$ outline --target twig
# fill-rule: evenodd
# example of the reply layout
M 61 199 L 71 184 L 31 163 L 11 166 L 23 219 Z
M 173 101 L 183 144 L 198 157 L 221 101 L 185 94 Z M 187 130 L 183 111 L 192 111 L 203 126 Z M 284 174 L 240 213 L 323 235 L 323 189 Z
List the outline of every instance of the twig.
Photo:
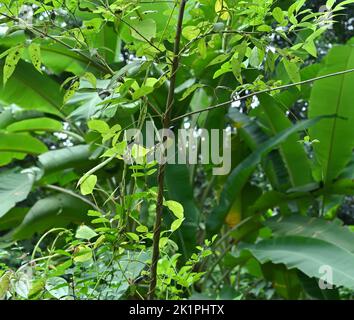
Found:
M 50 35 L 35 27 L 26 25 L 25 28 L 31 31 L 33 31 L 44 37 L 46 37 L 56 42 L 73 51 L 87 60 L 99 69 L 105 72 L 107 72 L 111 75 L 114 75 L 114 71 L 107 65 L 101 64 L 100 62 L 96 61 L 90 57 L 83 53 L 77 50 L 76 50 L 69 45 L 63 41 L 51 35 Z M 21 22 L 21 20 L 15 17 L 10 16 L 4 13 L 0 12 L 0 16 L 1 15 L 15 22 Z
M 70 195 L 81 200 L 89 205 L 97 211 L 100 212 L 102 212 L 96 205 L 89 200 L 82 196 L 70 190 L 53 185 L 45 185 L 44 187 L 48 189 L 54 190 L 63 193 Z
M 157 181 L 158 181 L 158 192 L 156 209 L 156 213 L 153 236 L 153 252 L 150 272 L 151 280 L 148 295 L 148 299 L 151 300 L 154 298 L 157 281 L 157 265 L 160 255 L 159 246 L 161 230 L 161 225 L 163 209 L 164 178 L 166 164 L 163 163 L 159 165 Z M 171 112 L 174 101 L 174 94 L 176 78 L 176 74 L 179 64 L 179 51 L 182 28 L 183 17 L 187 0 L 181 0 L 180 5 L 177 26 L 174 47 L 174 55 L 172 63 L 172 68 L 170 78 L 170 83 L 166 105 L 166 109 L 163 118 L 163 127 L 167 129 L 170 125 Z
M 230 103 L 239 101 L 264 93 L 266 93 L 278 90 L 282 90 L 301 85 L 317 81 L 323 79 L 340 75 L 348 73 L 354 72 L 354 68 L 350 69 L 333 73 L 298 82 L 275 87 L 262 90 L 252 93 L 246 95 L 239 98 L 234 99 L 224 102 L 199 110 L 187 113 L 183 115 L 176 117 L 171 120 L 171 122 L 174 122 L 185 117 L 190 116 L 194 114 L 198 114 L 204 112 L 212 110 L 229 105 Z

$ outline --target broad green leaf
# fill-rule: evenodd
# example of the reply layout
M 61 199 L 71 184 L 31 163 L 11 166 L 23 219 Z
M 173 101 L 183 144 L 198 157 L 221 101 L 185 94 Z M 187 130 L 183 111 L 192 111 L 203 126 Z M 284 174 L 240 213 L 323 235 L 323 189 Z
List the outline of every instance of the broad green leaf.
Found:
M 20 272 L 16 277 L 14 280 L 15 280 L 12 284 L 13 287 L 17 295 L 19 295 L 21 298 L 28 299 L 28 297 L 31 287 L 31 280 L 29 277 L 29 275 L 23 272 Z
M 264 51 L 259 49 L 259 48 L 255 46 L 252 50 L 249 58 L 249 62 L 252 67 L 258 68 L 262 62 L 264 57 Z
M 26 199 L 31 189 L 35 179 L 34 175 L 27 173 L 22 173 L 17 170 L 8 170 L 0 173 L 0 182 L 1 180 L 0 189 L 0 218 L 18 203 Z
M 337 114 L 337 117 L 325 120 L 317 124 L 309 130 L 310 138 L 319 140 L 319 143 L 313 145 L 316 161 L 318 161 L 316 169 L 316 178 L 328 183 L 337 177 L 351 159 L 354 146 L 354 112 L 352 100 L 352 94 L 354 82 L 354 73 L 348 73 L 346 74 L 320 80 L 315 82 L 312 89 L 309 107 L 309 118 L 314 118 L 320 115 L 327 114 Z M 339 46 L 331 49 L 319 74 L 323 75 L 352 68 L 354 68 L 354 46 Z
M 341 220 L 329 221 L 319 218 L 301 216 L 297 215 L 295 216 L 280 218 L 274 218 L 265 222 L 265 225 L 272 229 L 274 235 L 279 236 L 297 236 L 315 238 L 335 244 L 337 246 L 354 254 L 354 233 L 345 226 L 343 226 Z
M 127 232 L 126 235 L 130 238 L 136 242 L 139 242 L 139 236 L 136 234 L 131 232 Z
M 65 169 L 75 167 L 79 167 L 83 165 L 88 162 L 90 154 L 89 147 L 88 145 L 77 145 L 77 146 L 62 148 L 63 149 L 51 150 L 39 156 L 39 161 L 46 173 Z
M 64 117 L 61 111 L 63 97 L 60 91 L 60 85 L 47 75 L 41 74 L 36 71 L 31 64 L 20 61 L 19 62 L 16 69 L 10 79 L 6 82 L 6 87 L 0 86 L 0 101 L 6 104 L 15 104 L 27 110 L 36 110 L 51 114 L 54 114 L 61 117 Z
M 25 216 L 28 211 L 28 208 L 16 207 L 14 207 L 5 214 L 0 218 L 0 230 L 10 230 L 8 229 L 14 228 L 19 225 Z
M 253 152 L 234 169 L 228 177 L 226 183 L 225 183 L 221 193 L 219 204 L 212 212 L 207 222 L 207 230 L 210 236 L 214 235 L 221 227 L 226 216 L 229 211 L 234 200 L 234 195 L 241 191 L 242 187 L 243 187 L 261 159 L 273 149 L 279 146 L 279 144 L 285 141 L 289 136 L 298 131 L 304 130 L 315 124 L 325 117 L 301 121 L 289 128 L 285 129 L 278 133 L 267 141 L 261 146 Z
M 333 270 L 333 284 L 353 289 L 354 287 L 354 272 L 353 268 L 354 260 L 354 254 L 339 247 L 333 243 L 309 237 L 295 236 L 283 236 L 261 241 L 254 245 L 245 244 L 240 247 L 248 250 L 262 263 L 270 261 L 277 264 L 281 263 L 286 265 L 288 269 L 296 268 L 300 270 L 310 277 L 315 277 L 319 278 L 322 276 L 321 267 L 328 266 Z
M 68 225 L 70 223 L 76 223 L 80 224 L 88 220 L 87 213 L 89 206 L 81 200 L 75 197 L 64 194 L 57 194 L 38 200 L 30 210 L 29 210 L 21 224 L 12 232 L 8 236 L 14 239 L 29 239 L 33 234 L 49 230 L 53 227 L 60 227 Z
M 137 227 L 136 230 L 138 232 L 144 233 L 148 232 L 148 228 L 146 226 L 142 225 L 141 225 Z
M 0 152 L 18 152 L 32 154 L 40 154 L 45 152 L 48 150 L 45 144 L 39 140 L 27 134 L 23 133 L 0 133 Z
M 198 218 L 201 214 L 195 201 L 193 193 L 193 189 L 190 180 L 189 171 L 186 165 L 174 164 L 176 165 L 168 165 L 166 169 L 166 188 L 168 191 L 168 198 L 173 199 L 182 205 L 184 210 L 184 222 L 176 232 L 176 241 L 184 254 L 183 258 L 188 259 L 195 250 L 196 242 L 196 237 L 198 225 Z M 170 219 L 167 223 L 173 223 Z
M 90 175 L 81 182 L 80 186 L 80 190 L 83 195 L 87 195 L 92 193 L 95 186 L 97 182 L 97 176 L 95 175 Z
M 13 123 L 9 125 L 6 129 L 9 132 L 17 132 L 38 131 L 61 131 L 62 129 L 62 123 L 56 120 L 50 118 L 46 118 L 42 117 L 44 118 L 37 118 L 24 120 Z
M 297 270 L 287 270 L 284 265 L 278 264 L 277 265 L 270 263 L 266 263 L 262 265 L 262 272 L 266 279 L 272 282 L 273 287 L 279 295 L 286 299 L 294 300 L 299 299 L 302 289 L 301 284 L 297 275 Z
M 288 175 L 292 186 L 298 186 L 310 183 L 312 180 L 310 164 L 304 149 L 298 142 L 300 136 L 295 133 L 288 137 L 280 146 L 280 153 L 287 169 Z M 293 125 L 290 120 L 286 116 L 285 111 L 281 111 L 281 107 L 270 95 L 263 95 L 259 97 L 261 107 L 265 115 L 272 133 L 275 134 Z

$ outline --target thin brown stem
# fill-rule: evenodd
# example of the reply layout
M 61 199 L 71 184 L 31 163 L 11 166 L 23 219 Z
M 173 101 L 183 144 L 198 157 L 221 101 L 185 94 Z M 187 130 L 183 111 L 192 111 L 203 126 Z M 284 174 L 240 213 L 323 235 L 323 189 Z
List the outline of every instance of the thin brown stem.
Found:
M 166 164 L 164 163 L 159 165 L 157 181 L 158 183 L 158 191 L 154 229 L 153 242 L 153 252 L 150 272 L 151 280 L 149 288 L 148 297 L 149 300 L 154 299 L 157 280 L 157 266 L 160 254 L 159 247 L 163 207 L 164 180 Z M 176 74 L 179 66 L 179 52 L 182 29 L 182 25 L 186 2 L 188 0 L 181 0 L 180 5 L 174 47 L 174 54 L 170 78 L 170 83 L 165 112 L 163 116 L 163 127 L 167 129 L 170 125 L 171 112 L 173 107 L 176 78 Z
M 254 96 L 264 93 L 266 93 L 278 90 L 282 90 L 287 89 L 292 87 L 306 84 L 314 82 L 323 79 L 340 75 L 348 73 L 354 72 L 354 68 L 329 74 L 320 76 L 306 80 L 298 82 L 275 87 L 262 90 L 248 94 L 239 98 L 234 99 L 211 106 L 204 109 L 199 110 L 187 113 L 183 115 L 176 117 L 171 120 L 171 122 L 174 122 L 185 117 L 216 109 L 218 108 L 227 106 L 233 102 L 241 101 Z

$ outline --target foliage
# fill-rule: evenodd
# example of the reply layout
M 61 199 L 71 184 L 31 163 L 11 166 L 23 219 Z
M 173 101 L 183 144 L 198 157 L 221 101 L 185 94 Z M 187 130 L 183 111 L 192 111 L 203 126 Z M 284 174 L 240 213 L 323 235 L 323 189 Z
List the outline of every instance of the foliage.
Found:
M 349 20 L 354 1 L 193 0 L 159 1 L 3 0 L 0 5 L 0 255 L 0 299 L 181 299 L 198 298 L 251 299 L 350 298 L 354 287 L 352 227 L 341 226 L 336 217 L 344 200 L 354 195 L 353 168 L 354 130 L 354 111 L 351 94 L 354 83 L 354 41 L 349 27 L 343 32 L 337 30 Z M 149 121 L 156 132 L 162 128 L 193 128 L 196 136 L 201 129 L 224 130 L 231 136 L 232 172 L 223 176 L 212 175 L 216 165 L 207 163 L 163 164 L 149 160 L 149 154 L 164 142 L 156 140 L 153 148 L 135 143 L 136 137 L 126 137 L 126 128 L 146 129 Z M 334 289 L 322 289 L 318 285 L 323 265 L 332 267 Z M 132 161 L 126 162 L 127 151 Z

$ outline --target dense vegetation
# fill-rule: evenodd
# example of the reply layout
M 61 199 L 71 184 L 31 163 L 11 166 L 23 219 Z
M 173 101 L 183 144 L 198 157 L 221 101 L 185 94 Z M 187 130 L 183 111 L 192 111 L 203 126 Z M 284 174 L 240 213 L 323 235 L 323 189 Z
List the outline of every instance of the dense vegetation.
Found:
M 354 105 L 352 93 L 354 89 L 354 0 L 334 1 L 274 0 L 0 0 L 0 299 L 350 299 L 354 292 Z M 192 128 L 198 143 L 188 153 L 199 152 L 199 163 L 172 164 L 149 160 L 150 153 L 157 150 L 177 152 L 166 137 L 161 137 L 152 146 L 127 136 L 124 131 L 135 127 L 144 133 L 149 125 L 155 132 L 164 127 L 176 132 L 181 128 Z M 231 144 L 210 145 L 224 156 L 231 151 L 231 172 L 215 175 L 216 162 L 203 161 L 201 130 L 207 133 L 223 129 Z M 125 161 L 128 152 L 132 161 Z

